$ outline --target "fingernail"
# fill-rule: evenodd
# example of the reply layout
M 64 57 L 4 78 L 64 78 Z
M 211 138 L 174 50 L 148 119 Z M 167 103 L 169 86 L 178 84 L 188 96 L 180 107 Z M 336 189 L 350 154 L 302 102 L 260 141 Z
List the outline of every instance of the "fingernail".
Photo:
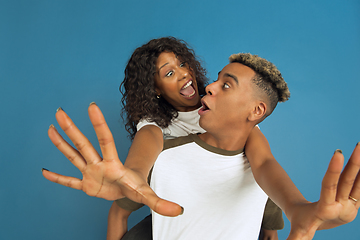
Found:
M 184 213 L 184 209 L 185 208 L 181 207 L 181 213 L 178 215 L 182 215 Z
M 342 150 L 338 149 L 336 149 L 335 152 L 343 153 L 342 152 Z
M 50 128 L 54 128 L 56 127 L 52 124 L 48 127 Z
M 55 111 L 57 112 L 61 110 L 61 111 L 65 111 L 60 107 Z
M 357 147 L 360 143 L 360 142 L 359 141 L 356 145 Z
M 41 171 L 43 172 L 45 170 L 46 171 L 50 171 L 48 169 L 44 168 L 43 167 Z
M 91 106 L 92 105 L 96 105 L 96 103 L 95 102 L 91 102 L 90 105 Z

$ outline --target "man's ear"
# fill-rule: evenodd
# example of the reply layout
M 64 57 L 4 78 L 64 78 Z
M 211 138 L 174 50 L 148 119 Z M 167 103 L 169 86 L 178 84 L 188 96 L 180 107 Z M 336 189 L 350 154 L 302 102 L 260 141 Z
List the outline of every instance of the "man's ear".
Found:
M 257 122 L 261 120 L 265 115 L 267 110 L 267 106 L 265 102 L 264 102 L 261 101 L 256 104 L 251 113 L 249 116 L 249 121 L 255 121 Z

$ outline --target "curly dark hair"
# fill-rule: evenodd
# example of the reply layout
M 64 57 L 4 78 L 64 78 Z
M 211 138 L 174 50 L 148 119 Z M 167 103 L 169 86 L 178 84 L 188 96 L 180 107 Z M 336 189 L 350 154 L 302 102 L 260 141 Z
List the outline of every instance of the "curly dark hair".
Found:
M 130 58 L 124 71 L 125 77 L 119 89 L 123 96 L 121 100 L 123 107 L 121 115 L 125 123 L 125 127 L 129 134 L 130 139 L 133 139 L 137 131 L 136 127 L 140 120 L 145 118 L 149 121 L 154 122 L 162 128 L 168 127 L 172 120 L 178 116 L 176 109 L 163 98 L 158 99 L 156 97 L 154 76 L 156 72 L 156 63 L 159 55 L 163 52 L 172 52 L 182 61 L 186 62 L 190 69 L 192 69 L 197 82 L 198 90 L 200 96 L 205 95 L 205 86 L 208 81 L 206 75 L 206 71 L 201 65 L 193 50 L 188 45 L 185 41 L 171 37 L 164 37 L 162 38 L 154 39 L 136 49 Z

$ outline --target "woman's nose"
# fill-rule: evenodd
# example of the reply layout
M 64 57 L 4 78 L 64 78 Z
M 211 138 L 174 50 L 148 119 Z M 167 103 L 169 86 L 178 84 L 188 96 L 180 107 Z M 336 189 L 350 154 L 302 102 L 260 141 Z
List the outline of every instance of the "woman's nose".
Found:
M 181 75 L 181 79 L 187 77 L 189 74 L 189 70 L 186 68 L 179 68 L 179 70 Z

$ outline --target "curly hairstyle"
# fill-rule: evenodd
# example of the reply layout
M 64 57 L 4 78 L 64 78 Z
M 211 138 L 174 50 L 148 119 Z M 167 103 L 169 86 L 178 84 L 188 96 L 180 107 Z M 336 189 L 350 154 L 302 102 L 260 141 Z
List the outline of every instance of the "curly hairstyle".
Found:
M 159 55 L 163 52 L 173 52 L 180 60 L 185 62 L 193 72 L 197 82 L 198 89 L 200 96 L 205 95 L 205 86 L 208 80 L 206 76 L 206 70 L 202 67 L 193 50 L 182 40 L 171 37 L 164 37 L 162 38 L 154 39 L 136 49 L 130 58 L 124 71 L 125 77 L 119 88 L 123 96 L 121 100 L 123 106 L 121 115 L 125 123 L 125 127 L 129 134 L 130 139 L 133 139 L 137 131 L 136 127 L 140 120 L 144 118 L 155 123 L 162 128 L 168 127 L 172 120 L 178 116 L 176 109 L 163 98 L 156 98 L 155 85 L 154 76 L 156 72 L 156 63 Z
M 256 55 L 253 55 L 249 53 L 237 53 L 239 54 L 234 54 L 229 57 L 230 63 L 237 62 L 249 67 L 254 70 L 256 74 L 253 80 L 255 84 L 267 97 L 270 106 L 269 110 L 264 118 L 271 114 L 277 105 L 278 102 L 284 102 L 288 100 L 290 96 L 290 92 L 288 88 L 287 84 L 284 80 L 280 72 L 274 64 Z

